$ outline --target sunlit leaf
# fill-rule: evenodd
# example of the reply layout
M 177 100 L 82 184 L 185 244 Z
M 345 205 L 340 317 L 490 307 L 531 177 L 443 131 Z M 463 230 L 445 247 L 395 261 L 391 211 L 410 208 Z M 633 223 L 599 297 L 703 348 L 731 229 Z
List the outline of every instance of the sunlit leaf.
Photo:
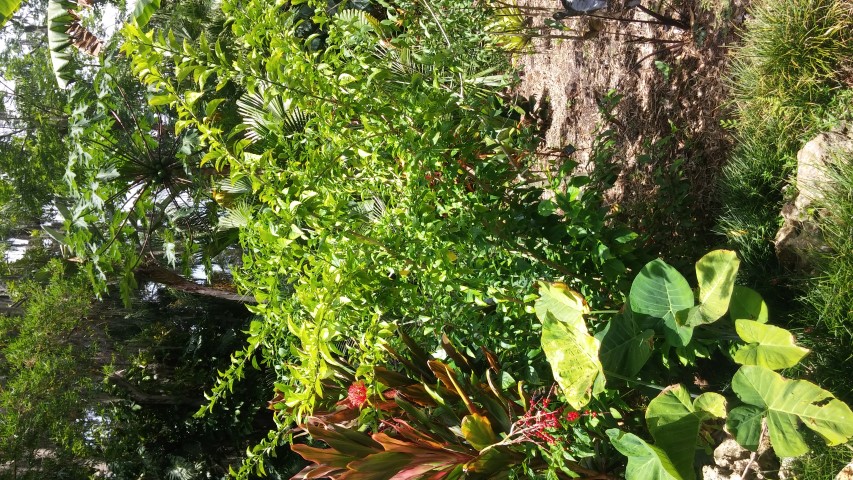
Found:
M 667 264 L 660 258 L 645 265 L 633 282 L 630 291 L 630 305 L 633 312 L 639 313 L 663 320 L 666 335 L 668 340 L 677 346 L 685 346 L 691 340 L 693 327 L 679 324 L 676 320 L 676 313 L 691 308 L 694 304 L 694 298 L 693 293 L 686 279 L 673 267 Z
M 794 337 L 789 331 L 775 326 L 750 320 L 737 320 L 735 324 L 737 333 L 747 345 L 741 346 L 734 355 L 733 359 L 738 363 L 745 365 L 757 365 L 776 370 L 792 367 L 799 363 L 804 356 L 809 353 L 808 349 L 796 345 Z
M 769 317 L 767 306 L 760 294 L 747 287 L 739 286 L 735 286 L 730 300 L 729 311 L 730 318 L 734 321 L 741 319 L 753 320 L 762 323 L 766 323 Z
M 695 265 L 699 289 L 698 298 L 698 318 L 691 318 L 688 323 L 694 326 L 701 324 L 714 322 L 723 316 L 728 310 L 731 297 L 740 261 L 734 251 L 724 250 L 715 250 L 702 257 Z
M 802 435 L 801 425 L 811 429 L 823 438 L 829 446 L 847 442 L 853 435 L 853 413 L 847 405 L 834 397 L 831 393 L 806 380 L 789 380 L 766 368 L 758 366 L 742 366 L 732 379 L 732 389 L 747 406 L 734 409 L 729 416 L 728 425 L 741 445 L 753 449 L 757 447 L 755 430 L 760 429 L 761 417 L 766 416 L 771 442 L 776 452 L 780 457 L 795 457 L 807 453 L 809 449 Z

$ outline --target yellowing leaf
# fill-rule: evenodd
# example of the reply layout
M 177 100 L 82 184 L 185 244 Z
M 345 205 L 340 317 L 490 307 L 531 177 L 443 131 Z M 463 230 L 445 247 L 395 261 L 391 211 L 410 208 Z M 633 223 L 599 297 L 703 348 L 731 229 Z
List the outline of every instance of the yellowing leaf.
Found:
M 465 439 L 477 450 L 482 450 L 498 442 L 498 439 L 493 430 L 490 422 L 488 418 L 484 416 L 476 414 L 470 414 L 464 417 L 461 423 L 461 430 Z
M 578 327 L 559 320 L 549 311 L 542 323 L 542 348 L 551 367 L 554 378 L 563 391 L 567 401 L 574 409 L 579 410 L 589 402 L 593 394 L 598 394 L 604 390 L 604 372 L 598 357 L 599 341 L 590 335 L 582 321 Z
M 724 250 L 715 250 L 702 257 L 696 264 L 696 271 L 699 288 L 699 317 L 691 320 L 691 325 L 714 322 L 723 316 L 728 310 L 740 261 L 734 251 Z
M 809 448 L 802 436 L 802 424 L 822 437 L 829 446 L 847 442 L 853 435 L 853 411 L 843 402 L 837 399 L 829 392 L 807 381 L 786 379 L 769 369 L 759 366 L 742 366 L 733 377 L 732 389 L 746 405 L 732 410 L 729 415 L 727 425 L 741 445 L 754 450 L 757 446 L 762 418 L 766 416 L 771 443 L 779 457 L 796 457 L 808 452 Z

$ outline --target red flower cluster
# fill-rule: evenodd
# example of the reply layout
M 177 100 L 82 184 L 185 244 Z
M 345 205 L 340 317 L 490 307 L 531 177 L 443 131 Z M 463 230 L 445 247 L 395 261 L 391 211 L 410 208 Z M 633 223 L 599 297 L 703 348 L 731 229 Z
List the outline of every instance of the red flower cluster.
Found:
M 552 411 L 547 410 L 550 400 L 547 396 L 541 402 L 541 408 L 537 408 L 538 404 L 533 400 L 530 401 L 530 409 L 515 424 L 521 428 L 522 438 L 533 441 L 536 439 L 552 444 L 556 442 L 556 438 L 545 430 L 547 429 L 560 427 L 559 418 L 562 413 L 562 408 Z
M 353 383 L 348 389 L 348 393 L 347 400 L 352 408 L 361 408 L 367 400 L 367 390 L 363 381 L 359 381 Z

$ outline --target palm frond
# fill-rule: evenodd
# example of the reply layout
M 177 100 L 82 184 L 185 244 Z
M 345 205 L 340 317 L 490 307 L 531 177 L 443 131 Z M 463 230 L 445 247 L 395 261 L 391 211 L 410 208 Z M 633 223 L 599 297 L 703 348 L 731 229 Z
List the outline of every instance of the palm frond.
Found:
M 243 117 L 247 130 L 246 136 L 254 142 L 267 141 L 274 141 L 280 136 L 289 136 L 304 131 L 310 119 L 308 115 L 292 104 L 292 100 L 278 95 L 266 100 L 262 91 L 251 94 L 247 94 L 237 101 L 238 113 Z
M 253 215 L 253 206 L 247 202 L 243 201 L 233 207 L 226 209 L 226 212 L 224 216 L 220 217 L 218 225 L 219 230 L 239 229 L 248 226 L 252 219 Z
M 336 14 L 336 19 L 343 22 L 358 25 L 364 30 L 371 29 L 376 33 L 382 35 L 382 25 L 376 18 L 369 13 L 362 10 L 355 9 L 349 8 L 351 9 L 345 9 Z

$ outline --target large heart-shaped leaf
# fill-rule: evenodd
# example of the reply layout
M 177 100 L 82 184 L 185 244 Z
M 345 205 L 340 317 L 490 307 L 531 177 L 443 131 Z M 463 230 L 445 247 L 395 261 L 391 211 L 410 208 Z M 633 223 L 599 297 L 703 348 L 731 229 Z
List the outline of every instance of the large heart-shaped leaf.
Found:
M 697 262 L 695 267 L 699 289 L 698 300 L 698 317 L 689 319 L 692 326 L 714 322 L 723 316 L 728 310 L 740 261 L 734 251 L 724 250 L 715 250 L 705 255 Z
M 776 370 L 793 367 L 810 351 L 796 345 L 793 335 L 785 329 L 751 320 L 737 320 L 735 324 L 737 333 L 747 345 L 740 347 L 733 357 L 736 362 L 745 365 L 757 365 Z
M 713 393 L 702 394 L 694 402 L 685 388 L 679 384 L 666 389 L 651 401 L 646 411 L 646 419 L 649 430 L 655 441 L 655 446 L 664 451 L 682 477 L 687 480 L 695 478 L 694 463 L 700 428 L 703 421 L 712 418 L 721 418 L 725 416 L 725 399 L 721 395 Z
M 800 423 L 819 434 L 829 446 L 847 442 L 853 435 L 853 413 L 847 405 L 834 397 L 831 393 L 807 381 L 786 379 L 769 369 L 759 366 L 742 366 L 733 377 L 732 388 L 737 395 L 747 406 L 734 409 L 730 414 L 727 424 L 741 445 L 754 450 L 757 446 L 762 417 L 766 417 L 771 442 L 777 454 L 782 457 L 795 457 L 807 453 L 809 449 L 800 430 Z
M 626 469 L 626 480 L 683 480 L 679 473 L 665 452 L 658 448 L 647 444 L 645 441 L 633 434 L 620 431 L 616 429 L 611 429 L 606 432 L 612 443 L 617 450 L 628 458 L 628 463 Z
M 625 311 L 611 320 L 602 332 L 595 336 L 601 341 L 600 359 L 605 371 L 618 373 L 624 376 L 632 377 L 640 371 L 651 355 L 651 342 L 655 331 L 648 329 L 641 329 L 634 319 L 629 307 L 626 305 Z
M 592 395 L 602 392 L 604 388 L 604 379 L 603 368 L 598 357 L 600 342 L 589 334 L 582 315 L 589 311 L 582 296 L 563 285 L 542 283 L 540 287 L 540 298 L 535 305 L 536 316 L 542 321 L 542 348 L 551 367 L 555 380 L 563 391 L 569 404 L 576 409 L 580 409 L 590 401 Z
M 0 0 L 0 27 L 2 27 L 14 14 L 20 7 L 22 2 L 21 0 Z
M 667 264 L 660 258 L 645 265 L 633 282 L 630 291 L 630 306 L 634 312 L 662 319 L 664 323 L 666 337 L 669 342 L 677 346 L 686 346 L 692 336 L 693 327 L 687 325 L 680 325 L 676 320 L 676 313 L 691 308 L 694 304 L 694 298 L 693 293 L 686 279 L 673 267 Z
M 730 300 L 729 311 L 730 318 L 734 321 L 741 319 L 753 320 L 762 323 L 766 323 L 769 317 L 767 306 L 760 294 L 750 288 L 741 286 L 735 286 Z
M 600 344 L 595 338 L 588 334 L 586 328 L 575 328 L 564 322 L 558 320 L 550 311 L 542 323 L 542 348 L 551 367 L 554 378 L 563 391 L 567 401 L 574 409 L 579 410 L 588 403 L 593 395 L 600 393 L 604 390 L 604 372 L 598 357 Z

